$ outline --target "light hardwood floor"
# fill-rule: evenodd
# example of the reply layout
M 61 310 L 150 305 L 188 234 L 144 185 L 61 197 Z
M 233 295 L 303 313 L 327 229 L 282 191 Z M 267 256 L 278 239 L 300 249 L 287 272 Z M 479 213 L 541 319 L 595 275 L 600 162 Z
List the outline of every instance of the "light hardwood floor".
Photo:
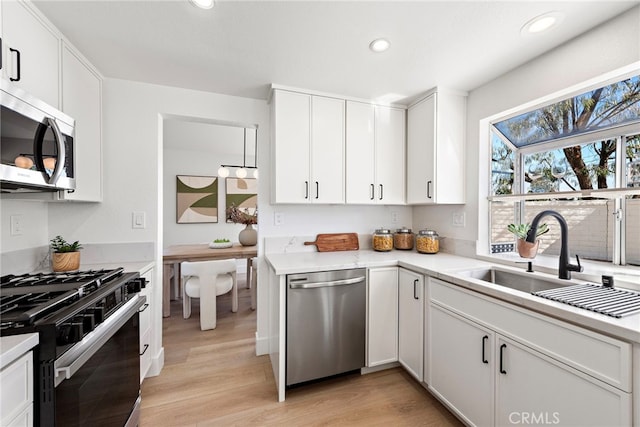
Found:
M 165 351 L 165 366 L 159 376 L 145 379 L 142 388 L 141 426 L 244 426 L 248 425 L 291 426 L 323 425 L 448 426 L 462 425 L 442 405 L 400 368 L 396 368 L 367 375 L 353 374 L 288 390 L 285 402 L 279 404 L 269 356 L 255 356 L 255 334 L 256 314 L 250 308 L 250 291 L 240 286 L 238 313 L 231 313 L 230 296 L 218 296 L 218 324 L 216 330 L 200 331 L 198 300 L 193 300 L 193 312 L 190 319 L 182 319 L 181 301 L 172 302 L 172 317 L 163 319 L 163 344 Z M 239 284 L 244 285 L 244 276 L 239 276 Z

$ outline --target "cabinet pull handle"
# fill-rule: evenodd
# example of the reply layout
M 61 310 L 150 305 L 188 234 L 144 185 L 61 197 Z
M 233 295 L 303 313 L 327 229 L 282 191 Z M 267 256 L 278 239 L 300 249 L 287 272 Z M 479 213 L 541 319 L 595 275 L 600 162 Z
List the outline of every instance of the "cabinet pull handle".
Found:
M 427 182 L 427 198 L 430 199 L 432 198 L 431 193 L 431 185 L 432 181 L 430 180 L 428 181 Z
M 419 281 L 419 279 L 415 279 L 413 283 L 414 291 L 413 289 L 414 295 L 414 299 L 418 300 L 420 298 L 417 295 L 417 285 Z
M 138 311 L 140 313 L 141 313 L 146 310 L 149 306 L 149 303 L 145 303 Z
M 374 200 L 375 196 L 375 188 L 374 184 L 370 184 L 371 186 L 371 195 L 370 200 Z
M 308 199 L 309 197 L 309 185 L 308 181 L 305 181 L 305 199 Z
M 383 184 L 379 184 L 380 188 L 380 195 L 379 200 L 382 200 L 383 198 Z
M 489 338 L 486 334 L 482 339 L 482 361 L 484 364 L 488 364 L 489 363 L 485 355 L 485 350 L 486 342 Z
M 317 181 L 315 182 L 316 186 L 316 197 L 314 198 L 318 199 L 319 197 L 319 182 Z
M 16 53 L 17 65 L 17 76 L 16 78 L 10 77 L 10 81 L 20 81 L 21 77 L 21 64 L 20 51 L 16 49 L 10 48 L 8 49 L 11 53 L 15 52 Z
M 144 355 L 149 347 L 149 344 L 145 344 L 144 347 L 143 351 L 139 354 L 140 356 Z
M 503 374 L 507 374 L 506 370 L 503 369 L 503 351 L 507 346 L 506 344 L 502 344 L 500 347 L 500 373 Z

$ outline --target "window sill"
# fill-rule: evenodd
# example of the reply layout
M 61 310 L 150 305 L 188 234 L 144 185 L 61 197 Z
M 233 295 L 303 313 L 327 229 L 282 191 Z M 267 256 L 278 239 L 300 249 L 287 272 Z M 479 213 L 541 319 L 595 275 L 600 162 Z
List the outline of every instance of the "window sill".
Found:
M 598 283 L 601 283 L 601 275 L 607 275 L 614 276 L 615 286 L 633 290 L 640 291 L 640 267 L 632 266 L 620 266 L 609 263 L 581 259 L 581 264 L 585 270 L 580 273 L 576 272 L 572 272 L 572 278 Z M 557 275 L 558 269 L 558 257 L 539 255 L 534 259 L 529 259 L 523 258 L 514 253 L 503 253 L 488 255 L 479 253 L 476 257 L 482 260 L 494 263 L 518 267 L 526 269 L 528 262 L 532 262 L 534 271 L 539 271 L 544 273 Z M 570 262 L 575 263 L 575 258 Z

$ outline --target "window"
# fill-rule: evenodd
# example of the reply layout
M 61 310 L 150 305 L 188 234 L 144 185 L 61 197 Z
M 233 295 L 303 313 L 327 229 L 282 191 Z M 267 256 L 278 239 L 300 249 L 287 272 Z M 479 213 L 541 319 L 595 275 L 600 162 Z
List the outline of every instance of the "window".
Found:
M 564 216 L 569 226 L 569 239 L 572 255 L 579 254 L 581 258 L 640 266 L 640 147 L 640 76 L 636 75 L 546 106 L 490 123 L 491 186 L 489 199 L 490 239 L 491 252 L 513 251 L 514 237 L 505 230 L 508 223 L 530 223 L 535 215 L 544 210 L 555 210 Z M 543 254 L 558 255 L 560 248 L 560 231 L 555 220 L 549 217 L 550 232 L 542 236 L 540 249 Z

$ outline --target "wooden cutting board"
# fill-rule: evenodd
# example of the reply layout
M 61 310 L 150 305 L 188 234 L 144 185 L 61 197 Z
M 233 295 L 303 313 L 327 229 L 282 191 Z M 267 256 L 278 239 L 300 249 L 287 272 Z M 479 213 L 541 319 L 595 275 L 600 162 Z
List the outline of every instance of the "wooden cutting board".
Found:
M 318 234 L 315 241 L 311 242 L 304 242 L 304 245 L 316 245 L 318 252 L 345 251 L 358 250 L 359 246 L 358 235 L 355 233 L 335 233 L 333 234 Z

